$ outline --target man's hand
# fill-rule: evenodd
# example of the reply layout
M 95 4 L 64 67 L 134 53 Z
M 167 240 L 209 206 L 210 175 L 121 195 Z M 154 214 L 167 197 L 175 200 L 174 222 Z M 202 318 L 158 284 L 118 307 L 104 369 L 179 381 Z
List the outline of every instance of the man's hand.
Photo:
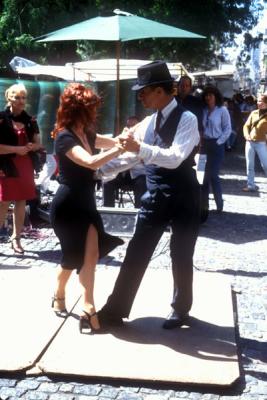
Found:
M 133 137 L 131 133 L 128 134 L 130 135 L 121 138 L 120 141 L 121 144 L 125 150 L 126 151 L 137 153 L 139 152 L 140 148 L 140 142 L 136 139 Z

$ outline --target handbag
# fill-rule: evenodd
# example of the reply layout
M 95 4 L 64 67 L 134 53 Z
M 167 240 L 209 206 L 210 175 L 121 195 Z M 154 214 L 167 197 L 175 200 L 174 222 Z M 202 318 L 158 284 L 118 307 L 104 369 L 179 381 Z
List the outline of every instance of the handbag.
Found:
M 34 169 L 36 173 L 38 173 L 42 170 L 44 165 L 46 161 L 46 150 L 42 148 L 38 150 L 30 152 L 29 154 L 31 158 L 33 165 L 33 169 Z

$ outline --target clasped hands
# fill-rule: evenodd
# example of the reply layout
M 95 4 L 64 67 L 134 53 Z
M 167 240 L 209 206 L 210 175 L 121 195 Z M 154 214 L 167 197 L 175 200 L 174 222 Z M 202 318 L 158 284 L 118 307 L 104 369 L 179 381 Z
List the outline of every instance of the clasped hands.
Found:
M 140 141 L 139 141 L 135 138 L 132 130 L 128 128 L 124 128 L 123 132 L 117 137 L 118 143 L 121 148 L 125 151 L 134 152 L 134 153 L 138 153 L 140 149 Z
M 24 146 L 17 146 L 16 149 L 16 154 L 20 155 L 22 156 L 27 154 L 28 152 L 33 150 L 33 144 L 34 143 L 30 142 L 28 143 Z

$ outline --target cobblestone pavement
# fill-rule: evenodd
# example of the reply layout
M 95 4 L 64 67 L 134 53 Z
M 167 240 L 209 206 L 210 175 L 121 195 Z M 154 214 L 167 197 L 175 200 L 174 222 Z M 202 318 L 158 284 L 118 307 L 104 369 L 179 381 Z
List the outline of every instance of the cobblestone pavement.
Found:
M 266 322 L 267 300 L 267 181 L 261 172 L 257 172 L 259 193 L 243 193 L 241 189 L 245 184 L 245 170 L 243 157 L 235 152 L 227 155 L 222 175 L 225 204 L 225 210 L 221 216 L 212 211 L 208 220 L 201 228 L 195 254 L 194 265 L 197 270 L 219 272 L 229 276 L 233 290 L 233 299 L 236 321 L 236 333 L 239 352 L 241 378 L 231 388 L 221 389 L 206 387 L 177 386 L 152 383 L 142 384 L 138 382 L 97 380 L 80 378 L 46 376 L 30 377 L 22 375 L 0 374 L 0 400 L 26 399 L 39 400 L 105 400 L 109 399 L 120 400 L 171 400 L 180 399 L 203 400 L 267 400 L 267 326 Z M 30 268 L 40 268 L 55 267 L 60 257 L 59 247 L 57 241 L 49 227 L 44 227 L 36 232 L 27 234 L 24 242 L 27 249 L 45 254 L 45 256 L 33 261 L 25 255 L 23 263 L 27 262 Z M 168 233 L 161 241 L 150 264 L 150 268 L 170 268 L 168 252 Z M 9 244 L 1 243 L 0 272 L 14 264 L 19 268 L 22 259 L 12 256 Z M 110 267 L 118 266 L 122 260 L 126 245 L 115 252 L 114 257 L 108 257 L 103 261 Z M 215 205 L 211 199 L 211 209 Z

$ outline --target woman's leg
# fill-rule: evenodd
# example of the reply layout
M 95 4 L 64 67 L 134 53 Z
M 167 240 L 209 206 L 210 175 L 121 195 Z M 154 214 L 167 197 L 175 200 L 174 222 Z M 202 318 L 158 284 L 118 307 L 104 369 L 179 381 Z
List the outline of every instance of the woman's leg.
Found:
M 57 271 L 56 284 L 56 288 L 54 294 L 55 298 L 58 299 L 65 299 L 65 289 L 72 272 L 72 270 L 66 269 L 61 266 L 58 266 Z
M 79 275 L 79 279 L 82 291 L 83 310 L 90 315 L 95 312 L 94 295 L 94 290 L 95 268 L 99 257 L 98 240 L 98 233 L 94 225 L 92 223 L 88 230 L 87 234 L 85 250 L 84 263 L 80 271 Z M 93 329 L 99 329 L 99 323 L 96 315 L 90 319 Z
M 267 144 L 264 142 L 256 142 L 255 145 L 255 149 L 260 161 L 262 167 L 266 176 L 267 176 Z
M 0 204 L 0 228 L 1 228 L 5 221 L 6 215 L 7 217 L 8 210 L 10 203 L 9 201 L 1 201 Z
M 20 201 L 15 201 L 15 206 L 13 212 L 13 232 L 11 238 L 12 247 L 15 253 L 22 254 L 24 253 L 24 250 L 20 242 L 20 237 L 24 222 L 25 216 L 25 211 L 26 201 L 24 200 L 18 200 Z
M 214 142 L 212 158 L 211 167 L 211 184 L 215 202 L 216 203 L 217 211 L 222 211 L 223 209 L 223 204 L 222 191 L 220 178 L 219 176 L 220 170 L 224 156 L 224 144 L 218 145 Z
M 15 201 L 15 205 L 13 215 L 13 232 L 12 237 L 15 238 L 20 238 L 21 233 L 24 223 L 25 215 L 25 211 L 26 201 L 24 200 L 18 200 L 20 201 Z
M 61 317 L 66 317 L 67 315 L 66 307 L 65 302 L 65 289 L 72 272 L 72 270 L 66 269 L 59 265 L 57 269 L 56 286 L 52 300 L 52 306 L 57 315 Z
M 201 204 L 200 219 L 201 223 L 203 223 L 207 220 L 209 213 L 209 200 L 210 184 L 211 180 L 212 160 L 212 144 L 210 140 L 205 140 L 204 138 L 203 145 L 203 152 L 207 157 L 205 167 L 204 177 L 203 182 L 201 186 L 200 199 L 201 197 Z
M 253 189 L 255 186 L 255 181 L 254 183 L 255 175 L 255 152 L 253 143 L 249 141 L 246 141 L 245 148 L 246 165 L 247 175 L 247 187 L 251 189 Z

